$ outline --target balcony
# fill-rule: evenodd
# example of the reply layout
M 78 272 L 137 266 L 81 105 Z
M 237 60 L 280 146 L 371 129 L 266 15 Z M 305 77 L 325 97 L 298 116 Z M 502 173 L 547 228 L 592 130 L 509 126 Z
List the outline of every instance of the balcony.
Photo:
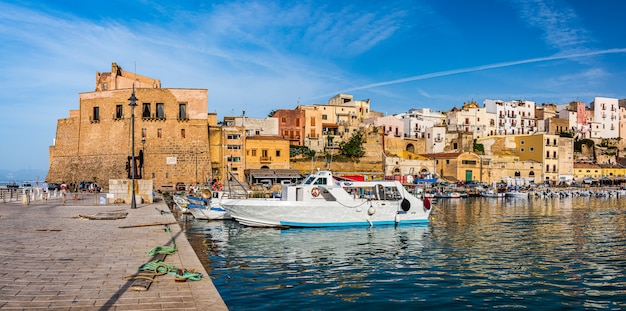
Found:
M 260 162 L 263 163 L 270 163 L 272 160 L 272 158 L 268 156 L 261 156 L 260 158 Z
M 156 114 L 152 113 L 154 114 L 143 114 L 142 116 L 142 120 L 145 121 L 165 121 L 166 119 L 164 114 Z

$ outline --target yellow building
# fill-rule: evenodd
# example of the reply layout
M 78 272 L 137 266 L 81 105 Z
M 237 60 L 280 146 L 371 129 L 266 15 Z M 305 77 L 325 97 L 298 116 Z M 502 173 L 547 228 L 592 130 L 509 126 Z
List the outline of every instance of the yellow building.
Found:
M 605 177 L 612 179 L 618 179 L 623 180 L 626 176 L 626 167 L 621 166 L 616 164 L 601 164 L 599 165 L 602 169 L 602 176 Z
M 289 169 L 290 151 L 290 144 L 289 140 L 274 136 L 251 136 L 246 139 L 245 156 L 246 169 Z
M 515 138 L 517 153 L 519 160 L 524 161 L 530 160 L 543 163 L 543 167 L 539 170 L 541 173 L 533 171 L 533 175 L 541 175 L 541 182 L 549 182 L 556 184 L 559 179 L 559 142 L 560 138 L 558 135 L 542 134 L 536 135 L 516 135 Z
M 245 181 L 245 155 L 246 133 L 245 127 L 235 125 L 235 117 L 225 117 L 222 126 L 210 126 L 208 131 L 209 135 L 210 163 L 212 175 L 210 179 L 214 179 L 223 182 L 233 178 L 239 181 Z
M 433 158 L 436 161 L 437 177 L 442 178 L 450 182 L 459 181 L 467 182 L 472 181 L 480 182 L 483 171 L 481 169 L 481 157 L 472 152 L 464 152 L 462 153 L 445 153 L 429 154 L 428 156 Z
M 579 162 L 574 164 L 574 179 L 577 181 L 581 181 L 585 178 L 590 177 L 599 180 L 603 175 L 603 169 L 598 164 L 592 163 L 581 163 Z

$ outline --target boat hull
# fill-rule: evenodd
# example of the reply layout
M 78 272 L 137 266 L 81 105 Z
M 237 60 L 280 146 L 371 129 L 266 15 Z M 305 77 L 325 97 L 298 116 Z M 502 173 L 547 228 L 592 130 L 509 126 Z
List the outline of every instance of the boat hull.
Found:
M 351 226 L 368 226 L 427 223 L 429 211 L 421 206 L 415 206 L 406 211 L 401 209 L 399 203 L 393 204 L 389 202 L 375 202 L 363 201 L 360 205 L 346 206 L 338 202 L 326 202 L 322 205 L 313 205 L 308 202 L 301 202 L 255 199 L 247 199 L 243 200 L 225 200 L 220 203 L 231 215 L 236 220 L 244 225 L 256 227 L 328 227 Z

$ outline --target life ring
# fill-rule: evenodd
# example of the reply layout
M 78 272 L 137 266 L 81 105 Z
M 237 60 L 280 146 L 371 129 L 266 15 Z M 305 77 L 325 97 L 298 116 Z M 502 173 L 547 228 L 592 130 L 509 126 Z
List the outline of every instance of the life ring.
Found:
M 223 188 L 223 186 L 221 182 L 215 182 L 214 184 L 213 182 L 212 189 L 215 191 L 221 191 Z
M 315 187 L 315 189 L 314 187 L 311 191 L 312 196 L 314 197 L 318 197 L 320 194 L 320 188 Z

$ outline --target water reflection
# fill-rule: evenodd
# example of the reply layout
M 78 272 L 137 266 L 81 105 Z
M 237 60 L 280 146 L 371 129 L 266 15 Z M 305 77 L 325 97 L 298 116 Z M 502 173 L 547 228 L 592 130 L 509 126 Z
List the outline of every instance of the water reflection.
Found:
M 527 199 L 472 199 L 442 200 L 438 201 L 431 225 L 418 227 L 414 226 L 330 229 L 300 229 L 280 230 L 243 227 L 234 222 L 189 222 L 184 226 L 191 241 L 224 299 L 231 310 L 310 310 L 355 308 L 376 310 L 391 308 L 395 310 L 423 308 L 466 309 L 470 308 L 581 309 L 626 309 L 626 230 L 626 209 L 621 200 L 608 198 L 581 198 L 547 199 L 531 197 Z

